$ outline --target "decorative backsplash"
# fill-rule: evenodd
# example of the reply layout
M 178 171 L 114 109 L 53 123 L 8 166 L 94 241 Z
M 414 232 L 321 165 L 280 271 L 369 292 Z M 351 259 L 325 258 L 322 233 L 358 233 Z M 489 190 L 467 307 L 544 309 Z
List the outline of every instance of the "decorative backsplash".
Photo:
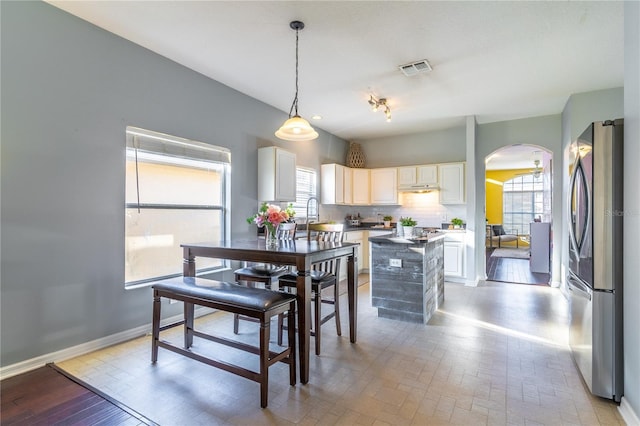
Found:
M 401 217 L 409 216 L 418 222 L 418 227 L 441 227 L 442 223 L 447 223 L 454 217 L 462 218 L 466 223 L 466 205 L 440 205 L 438 191 L 428 193 L 402 193 L 402 205 L 396 206 L 355 206 L 321 205 L 321 220 L 342 222 L 347 215 L 357 215 L 359 212 L 363 222 L 377 222 L 379 214 L 382 221 L 382 216 L 391 215 L 394 223 Z

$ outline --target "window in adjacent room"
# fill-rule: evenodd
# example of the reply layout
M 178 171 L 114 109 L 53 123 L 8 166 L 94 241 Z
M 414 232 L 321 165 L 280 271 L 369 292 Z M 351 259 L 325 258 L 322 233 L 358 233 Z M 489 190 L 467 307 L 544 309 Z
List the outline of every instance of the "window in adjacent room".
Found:
M 296 167 L 296 201 L 292 203 L 296 214 L 297 221 L 304 220 L 306 219 L 306 215 L 307 201 L 312 197 L 316 197 L 316 171 L 313 169 L 302 167 Z
M 216 242 L 224 240 L 228 229 L 228 184 L 230 164 L 230 152 L 224 148 L 133 127 L 127 127 L 125 217 L 125 284 L 129 289 L 162 278 L 182 275 L 183 254 L 180 244 L 187 242 Z M 225 266 L 221 260 L 201 258 L 197 263 L 199 273 L 212 271 Z
M 532 175 L 528 174 L 514 178 L 505 182 L 503 186 L 503 227 L 508 234 L 516 231 L 520 235 L 527 235 L 529 232 L 529 224 L 537 217 L 543 215 L 543 180 Z

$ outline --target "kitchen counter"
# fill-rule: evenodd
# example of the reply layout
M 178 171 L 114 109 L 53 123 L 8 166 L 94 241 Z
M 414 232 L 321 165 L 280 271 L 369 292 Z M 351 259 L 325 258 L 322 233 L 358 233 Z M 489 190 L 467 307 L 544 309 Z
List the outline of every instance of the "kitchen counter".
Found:
M 438 307 L 444 303 L 444 244 L 445 232 L 435 232 L 422 237 L 416 237 L 409 239 L 387 235 L 370 237 L 371 264 L 370 279 L 372 305 L 378 308 L 378 316 L 410 322 L 426 324 Z

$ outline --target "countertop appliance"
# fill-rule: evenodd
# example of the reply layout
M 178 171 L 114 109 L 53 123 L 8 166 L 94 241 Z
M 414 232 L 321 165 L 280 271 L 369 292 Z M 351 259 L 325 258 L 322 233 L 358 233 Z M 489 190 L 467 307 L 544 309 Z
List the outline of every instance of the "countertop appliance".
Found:
M 623 181 L 623 119 L 613 121 L 593 122 L 570 147 L 571 173 L 569 189 L 569 271 L 567 282 L 570 298 L 570 311 L 571 319 L 569 338 L 573 357 L 590 391 L 597 396 L 620 401 L 623 391 L 623 348 L 622 303 L 623 277 L 622 271 Z

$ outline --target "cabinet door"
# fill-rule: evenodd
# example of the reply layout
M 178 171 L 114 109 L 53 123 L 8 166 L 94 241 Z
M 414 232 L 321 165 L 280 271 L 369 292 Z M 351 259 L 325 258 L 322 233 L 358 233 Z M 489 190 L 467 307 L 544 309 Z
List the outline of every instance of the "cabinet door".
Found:
M 397 168 L 385 168 L 383 169 L 374 169 L 370 170 L 371 182 L 371 204 L 398 204 L 397 179 Z
M 344 204 L 348 205 L 353 204 L 353 177 L 352 179 L 353 174 L 352 169 L 344 166 L 343 186 L 344 198 Z
M 292 153 L 277 147 L 267 147 L 258 149 L 258 201 L 296 201 L 296 155 Z
M 444 272 L 445 276 L 459 277 L 463 277 L 464 246 L 462 242 L 454 241 L 444 241 Z
M 344 204 L 344 177 L 345 167 L 338 164 L 323 164 L 321 167 L 321 200 L 322 204 Z
M 465 204 L 465 184 L 464 163 L 452 163 L 450 164 L 442 164 L 438 166 L 439 182 L 440 191 L 439 192 L 440 204 Z
M 417 180 L 417 168 L 413 166 L 409 167 L 398 167 L 397 172 L 398 186 L 408 185 L 412 185 L 416 184 Z
M 276 149 L 276 154 L 275 158 L 276 164 L 276 179 L 275 192 L 277 201 L 296 201 L 296 154 L 280 149 Z
M 438 185 L 438 169 L 437 165 L 428 165 L 426 166 L 417 166 L 417 173 L 416 184 L 431 184 Z
M 355 168 L 357 169 L 352 169 L 353 204 L 364 205 L 369 204 L 370 197 L 369 190 L 370 187 L 369 182 L 370 182 L 369 171 L 368 169 L 359 169 Z

